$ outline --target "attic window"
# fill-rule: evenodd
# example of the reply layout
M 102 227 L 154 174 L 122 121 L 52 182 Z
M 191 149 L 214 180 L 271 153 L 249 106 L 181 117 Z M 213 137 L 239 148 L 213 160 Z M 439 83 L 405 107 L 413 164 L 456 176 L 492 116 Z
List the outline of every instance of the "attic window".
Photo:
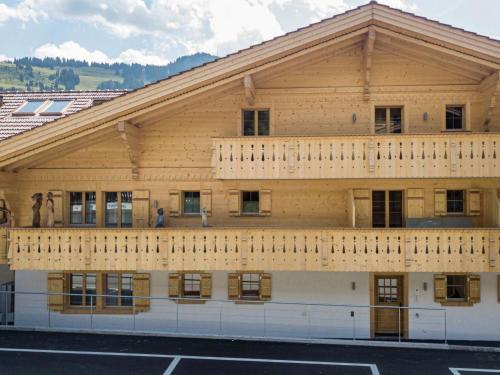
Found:
M 34 115 L 45 102 L 44 100 L 31 100 L 26 102 L 20 107 L 20 108 L 13 113 L 13 115 L 25 116 Z
M 58 100 L 56 101 L 52 101 L 47 108 L 46 108 L 39 114 L 44 115 L 62 115 L 64 111 L 69 105 L 72 102 L 68 100 Z

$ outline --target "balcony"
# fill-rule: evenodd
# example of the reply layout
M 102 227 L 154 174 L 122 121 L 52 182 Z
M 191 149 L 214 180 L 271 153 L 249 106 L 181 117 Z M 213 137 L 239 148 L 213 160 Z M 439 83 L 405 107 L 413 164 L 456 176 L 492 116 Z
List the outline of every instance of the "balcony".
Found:
M 321 179 L 374 178 L 444 178 L 499 177 L 500 133 L 441 133 L 439 134 L 412 134 L 314 137 L 257 137 L 213 138 L 212 167 L 216 179 Z
M 137 270 L 145 271 L 164 270 L 214 270 L 317 271 L 417 272 L 500 272 L 500 264 L 496 260 L 500 250 L 500 229 L 351 229 L 333 228 L 327 229 L 230 228 L 102 229 L 29 229 L 9 229 L 10 244 L 8 258 L 11 268 L 15 270 Z

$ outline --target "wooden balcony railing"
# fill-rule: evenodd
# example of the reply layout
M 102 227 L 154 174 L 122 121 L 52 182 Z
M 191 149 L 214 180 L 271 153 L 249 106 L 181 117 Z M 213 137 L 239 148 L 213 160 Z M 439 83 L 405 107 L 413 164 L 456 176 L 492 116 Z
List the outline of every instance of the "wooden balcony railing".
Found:
M 500 229 L 316 229 L 226 228 L 118 229 L 88 229 L 11 229 L 8 259 L 12 269 L 53 270 L 190 270 L 209 271 L 213 270 L 320 271 L 423 272 L 500 272 L 500 264 L 496 261 L 500 251 Z
M 217 179 L 321 179 L 344 178 L 438 178 L 461 177 L 500 177 L 500 133 L 443 133 L 422 135 L 414 134 L 313 137 L 257 137 L 213 138 L 212 166 Z

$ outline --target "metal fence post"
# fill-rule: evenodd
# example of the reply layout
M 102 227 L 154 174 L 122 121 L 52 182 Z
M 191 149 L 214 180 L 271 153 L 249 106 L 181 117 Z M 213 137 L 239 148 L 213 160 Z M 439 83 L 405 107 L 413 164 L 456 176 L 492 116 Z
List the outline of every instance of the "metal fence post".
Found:
M 90 329 L 93 329 L 93 297 L 91 294 L 90 299 L 90 308 L 91 312 L 90 319 Z
M 263 314 L 264 330 L 264 337 L 268 336 L 267 335 L 266 322 L 266 305 L 264 302 L 263 309 Z
M 356 339 L 356 316 L 355 311 L 352 311 L 351 314 L 352 314 L 353 322 L 353 341 L 357 340 Z
M 444 311 L 444 343 L 447 344 L 447 312 L 446 308 L 442 311 Z
M 49 300 L 49 296 L 47 296 L 47 302 L 48 318 L 48 328 L 51 328 L 51 312 Z M 63 294 L 63 298 L 64 300 L 64 296 Z
M 220 304 L 219 321 L 219 336 L 222 336 L 222 323 L 223 307 L 224 303 L 222 301 Z
M 401 311 L 402 307 L 400 306 L 398 306 L 398 341 L 401 342 Z
M 132 300 L 133 314 L 133 331 L 137 330 L 136 329 L 136 318 L 135 301 L 135 297 L 132 296 Z
M 310 339 L 312 338 L 311 327 L 310 307 L 308 304 L 306 313 L 308 318 L 308 338 Z
M 176 306 L 176 332 L 178 332 L 179 326 L 179 300 L 175 300 Z
M 5 315 L 4 313 L 5 318 L 4 320 L 6 327 L 8 324 L 8 305 L 7 300 L 9 295 L 10 297 L 10 293 L 7 291 L 4 293 L 3 293 L 5 304 Z

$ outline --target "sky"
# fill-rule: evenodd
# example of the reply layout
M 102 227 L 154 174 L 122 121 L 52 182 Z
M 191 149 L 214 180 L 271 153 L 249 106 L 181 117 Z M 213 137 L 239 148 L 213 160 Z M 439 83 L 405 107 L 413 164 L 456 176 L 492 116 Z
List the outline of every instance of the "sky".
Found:
M 222 56 L 364 4 L 369 0 L 0 0 L 0 61 L 24 56 L 49 57 L 61 57 L 100 62 L 118 62 L 163 65 L 182 55 L 204 52 Z M 500 40 L 500 0 L 379 0 L 379 2 Z

